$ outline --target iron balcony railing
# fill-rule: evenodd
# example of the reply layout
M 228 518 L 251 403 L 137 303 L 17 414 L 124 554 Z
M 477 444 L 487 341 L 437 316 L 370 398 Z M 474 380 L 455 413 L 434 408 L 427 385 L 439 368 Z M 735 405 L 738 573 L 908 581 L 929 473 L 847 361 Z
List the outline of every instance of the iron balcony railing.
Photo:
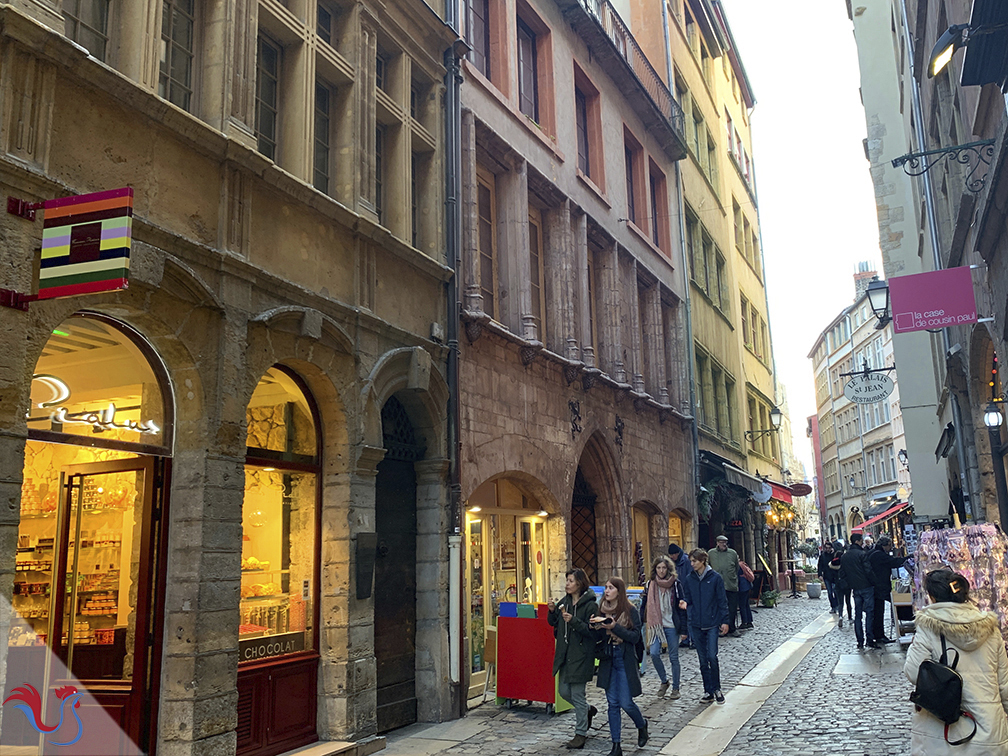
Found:
M 685 127 L 684 114 L 680 105 L 662 80 L 617 12 L 608 0 L 576 0 L 580 5 L 594 18 L 620 55 L 626 62 L 656 107 L 673 130 L 681 139 L 685 140 Z

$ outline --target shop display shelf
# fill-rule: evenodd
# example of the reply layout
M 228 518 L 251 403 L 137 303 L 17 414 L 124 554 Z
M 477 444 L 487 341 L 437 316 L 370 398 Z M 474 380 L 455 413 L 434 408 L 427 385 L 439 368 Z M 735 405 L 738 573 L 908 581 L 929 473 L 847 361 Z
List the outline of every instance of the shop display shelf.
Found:
M 275 595 L 263 596 L 250 596 L 239 599 L 243 602 L 249 601 L 250 602 L 257 602 L 269 600 L 277 601 L 278 600 L 283 600 L 289 597 L 285 594 L 273 594 Z

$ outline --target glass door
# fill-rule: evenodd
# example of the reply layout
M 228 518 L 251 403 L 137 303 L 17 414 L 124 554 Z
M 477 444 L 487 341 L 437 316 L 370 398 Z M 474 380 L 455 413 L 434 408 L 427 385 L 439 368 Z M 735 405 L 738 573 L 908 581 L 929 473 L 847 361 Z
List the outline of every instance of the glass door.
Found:
M 484 529 L 484 522 L 482 518 L 469 516 L 467 532 L 468 542 L 468 555 L 467 576 L 470 595 L 469 604 L 469 639 L 470 677 L 468 697 L 472 698 L 481 695 L 488 673 L 485 655 L 486 631 L 488 620 L 491 627 L 495 620 L 486 613 L 487 606 L 485 602 L 486 591 L 486 567 Z
M 519 582 L 521 588 L 520 601 L 524 603 L 544 603 L 548 602 L 547 561 L 545 534 L 545 524 L 539 519 L 521 517 L 518 521 L 520 549 L 519 565 L 520 569 Z

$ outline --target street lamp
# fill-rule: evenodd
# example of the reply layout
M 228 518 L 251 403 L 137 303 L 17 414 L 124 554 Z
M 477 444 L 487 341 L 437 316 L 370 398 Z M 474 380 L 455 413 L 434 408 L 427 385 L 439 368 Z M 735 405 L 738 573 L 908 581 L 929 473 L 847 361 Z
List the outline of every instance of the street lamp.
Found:
M 900 462 L 905 468 L 909 469 L 908 460 L 908 455 L 906 449 L 901 449 L 897 455 Z
M 940 36 L 932 51 L 928 67 L 928 78 L 934 77 L 946 67 L 957 50 L 967 45 L 974 37 L 981 36 L 1008 29 L 1008 24 L 1003 23 L 989 26 L 982 25 L 972 28 L 967 24 L 953 24 Z
M 878 324 L 876 328 L 880 329 L 890 322 L 889 309 L 889 288 L 887 283 L 875 276 L 869 284 L 866 291 L 870 305 L 875 316 L 878 320 Z
M 1003 419 L 999 406 L 993 400 L 985 409 L 983 419 L 988 429 L 992 458 L 992 464 L 995 480 L 995 484 L 1000 520 L 1002 528 L 1008 527 L 1008 486 L 1003 459 L 1005 451 L 1000 439 L 1000 429 Z
M 775 406 L 769 411 L 769 417 L 772 427 L 770 428 L 757 431 L 746 431 L 744 435 L 747 440 L 754 440 L 768 434 L 778 432 L 782 421 L 782 415 L 781 410 Z

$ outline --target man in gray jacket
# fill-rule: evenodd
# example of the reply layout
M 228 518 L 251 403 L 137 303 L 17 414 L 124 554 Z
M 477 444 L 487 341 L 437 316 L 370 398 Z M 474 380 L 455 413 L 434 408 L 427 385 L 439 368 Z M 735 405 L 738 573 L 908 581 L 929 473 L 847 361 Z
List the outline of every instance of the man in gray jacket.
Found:
M 738 588 L 739 557 L 736 551 L 730 548 L 728 544 L 728 538 L 723 534 L 716 537 L 716 550 L 709 552 L 709 563 L 711 568 L 720 574 L 725 584 L 728 606 L 729 626 L 728 635 L 735 637 L 741 637 L 736 625 L 736 616 L 738 612 Z

